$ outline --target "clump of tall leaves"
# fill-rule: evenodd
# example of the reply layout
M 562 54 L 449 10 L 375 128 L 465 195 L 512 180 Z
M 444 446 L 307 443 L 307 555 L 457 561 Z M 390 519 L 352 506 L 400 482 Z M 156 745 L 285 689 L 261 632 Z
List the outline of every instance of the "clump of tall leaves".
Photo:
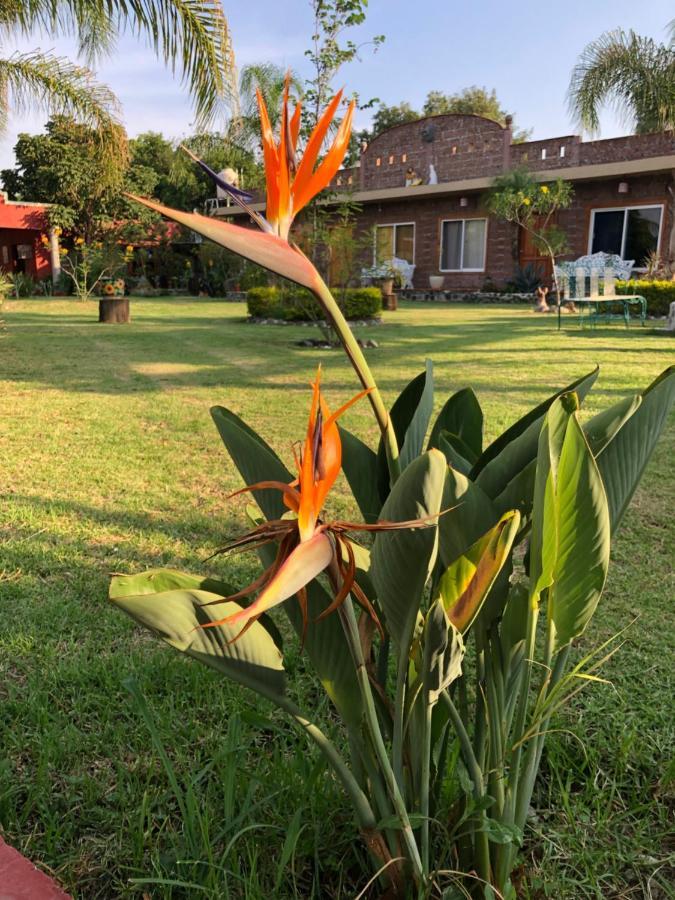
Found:
M 230 186 L 232 197 L 254 219 L 257 231 L 140 200 L 147 206 L 313 292 L 342 343 L 364 390 L 331 413 L 315 379 L 305 440 L 294 454 L 294 472 L 252 426 L 223 406 L 211 412 L 226 449 L 258 506 L 249 508 L 250 529 L 223 550 L 257 550 L 263 569 L 253 583 L 242 588 L 213 577 L 162 570 L 113 578 L 110 599 L 171 646 L 278 705 L 321 750 L 349 797 L 371 871 L 363 876 L 389 897 L 515 897 L 512 875 L 551 716 L 593 674 L 611 650 L 601 649 L 570 668 L 570 646 L 586 629 L 601 598 L 609 564 L 610 543 L 663 428 L 675 394 L 675 368 L 666 371 L 644 390 L 583 422 L 579 409 L 599 373 L 595 369 L 553 395 L 485 446 L 482 407 L 469 386 L 447 397 L 436 417 L 431 363 L 406 386 L 388 410 L 365 359 L 336 301 L 312 264 L 288 238 L 294 217 L 333 177 L 348 147 L 352 103 L 323 159 L 318 155 L 340 101 L 337 94 L 309 138 L 302 159 L 296 154 L 302 110 L 289 111 L 286 85 L 278 140 L 273 136 L 263 99 L 259 97 L 268 192 L 265 217 L 249 206 L 246 194 Z M 333 709 L 329 716 L 297 707 L 289 695 L 284 664 L 287 653 L 274 618 L 284 613 Z M 372 448 L 336 423 L 354 401 L 369 401 L 382 437 Z M 331 520 L 329 491 L 343 470 L 362 518 L 358 523 Z M 364 532 L 375 534 L 371 545 L 357 539 Z
M 431 364 L 402 391 L 390 411 L 401 450 L 401 474 L 392 485 L 383 448 L 371 448 L 341 428 L 342 466 L 365 524 L 429 519 L 415 528 L 379 531 L 369 549 L 349 537 L 357 568 L 356 578 L 375 609 L 382 635 L 366 610 L 357 615 L 348 596 L 336 615 L 318 619 L 331 603 L 331 577 L 322 574 L 306 585 L 307 622 L 293 600 L 281 605 L 340 721 L 343 735 L 327 737 L 333 726 L 296 707 L 287 694 L 283 644 L 268 612 L 242 633 L 236 623 L 207 627 L 244 607 L 230 599 L 236 588 L 213 578 L 163 570 L 113 578 L 110 595 L 114 603 L 177 649 L 278 704 L 324 752 L 354 804 L 356 822 L 379 880 L 397 896 L 427 896 L 433 885 L 461 885 L 472 897 L 515 896 L 510 877 L 522 838 L 550 717 L 602 662 L 602 650 L 568 669 L 570 645 L 584 632 L 600 600 L 609 564 L 610 542 L 662 430 L 675 392 L 675 371 L 669 369 L 643 392 L 621 401 L 581 424 L 578 408 L 596 379 L 597 369 L 549 398 L 484 447 L 482 408 L 470 387 L 452 394 L 433 420 L 433 374 Z M 293 483 L 295 477 L 264 439 L 226 407 L 213 407 L 212 416 L 232 460 L 246 483 Z M 280 493 L 259 487 L 249 514 L 254 527 L 280 519 L 285 509 Z M 275 561 L 273 544 L 258 548 L 265 568 Z

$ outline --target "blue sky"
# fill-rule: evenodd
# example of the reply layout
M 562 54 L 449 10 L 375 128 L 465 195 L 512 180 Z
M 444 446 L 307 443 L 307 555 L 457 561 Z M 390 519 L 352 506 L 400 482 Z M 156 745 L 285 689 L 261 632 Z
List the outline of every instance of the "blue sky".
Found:
M 377 97 L 389 105 L 404 100 L 420 107 L 430 88 L 452 93 L 472 83 L 496 89 L 503 106 L 514 113 L 517 126 L 533 129 L 534 140 L 575 131 L 565 108 L 565 95 L 571 69 L 585 44 L 605 30 L 620 26 L 664 41 L 666 23 L 675 16 L 672 0 L 652 0 L 638 4 L 635 0 L 568 0 L 559 4 L 536 0 L 507 3 L 502 0 L 475 0 L 461 4 L 453 0 L 370 0 L 368 19 L 354 34 L 356 42 L 366 42 L 374 34 L 385 33 L 386 39 L 375 55 L 366 43 L 358 61 L 343 69 L 336 84 L 358 92 L 362 98 Z M 113 88 L 123 104 L 125 124 L 131 136 L 145 130 L 158 130 L 173 138 L 189 133 L 192 115 L 186 91 L 140 41 L 123 36 L 114 55 L 97 66 L 98 78 Z M 231 28 L 238 65 L 271 60 L 303 74 L 308 70 L 303 50 L 308 46 L 312 28 L 309 0 L 224 0 L 223 5 Z M 11 119 L 9 129 L 0 141 L 0 166 L 12 165 L 12 149 L 19 131 L 39 132 L 46 117 L 36 114 Z M 28 39 L 3 43 L 5 56 L 14 49 L 48 49 L 74 58 L 75 46 L 70 40 L 52 41 L 38 34 Z M 609 110 L 603 117 L 601 137 L 610 137 L 628 131 Z M 368 113 L 362 113 L 356 127 L 368 124 Z

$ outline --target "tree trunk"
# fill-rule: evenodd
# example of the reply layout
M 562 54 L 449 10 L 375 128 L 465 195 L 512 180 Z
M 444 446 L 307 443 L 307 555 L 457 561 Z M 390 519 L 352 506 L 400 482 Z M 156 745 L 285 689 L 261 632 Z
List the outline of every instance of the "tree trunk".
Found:
M 130 317 L 129 298 L 125 297 L 115 297 L 111 298 L 104 298 L 99 300 L 99 322 L 106 323 L 120 324 L 129 323 Z

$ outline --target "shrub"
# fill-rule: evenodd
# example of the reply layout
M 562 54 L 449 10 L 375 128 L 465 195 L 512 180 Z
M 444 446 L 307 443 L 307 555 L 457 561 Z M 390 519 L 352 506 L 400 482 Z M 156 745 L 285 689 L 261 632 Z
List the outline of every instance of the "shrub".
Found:
M 675 301 L 675 282 L 671 281 L 641 280 L 616 280 L 616 294 L 635 294 L 643 296 L 647 303 L 647 314 L 652 315 L 668 315 L 670 303 Z
M 254 317 L 282 319 L 286 321 L 311 321 L 323 318 L 323 312 L 313 294 L 308 290 L 297 286 L 280 288 L 268 286 L 250 288 L 247 292 L 247 302 L 248 314 Z M 347 319 L 364 319 L 376 317 L 381 312 L 381 292 L 377 287 L 345 289 L 339 303 L 343 308 Z

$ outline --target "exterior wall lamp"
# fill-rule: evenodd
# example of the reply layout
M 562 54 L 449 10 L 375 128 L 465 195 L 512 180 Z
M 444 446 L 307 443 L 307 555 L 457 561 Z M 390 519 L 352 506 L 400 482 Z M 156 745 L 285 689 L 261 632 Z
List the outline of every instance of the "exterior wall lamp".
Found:
M 628 194 L 629 192 L 629 183 L 624 181 L 623 181 L 618 184 L 618 193 L 621 194 Z

